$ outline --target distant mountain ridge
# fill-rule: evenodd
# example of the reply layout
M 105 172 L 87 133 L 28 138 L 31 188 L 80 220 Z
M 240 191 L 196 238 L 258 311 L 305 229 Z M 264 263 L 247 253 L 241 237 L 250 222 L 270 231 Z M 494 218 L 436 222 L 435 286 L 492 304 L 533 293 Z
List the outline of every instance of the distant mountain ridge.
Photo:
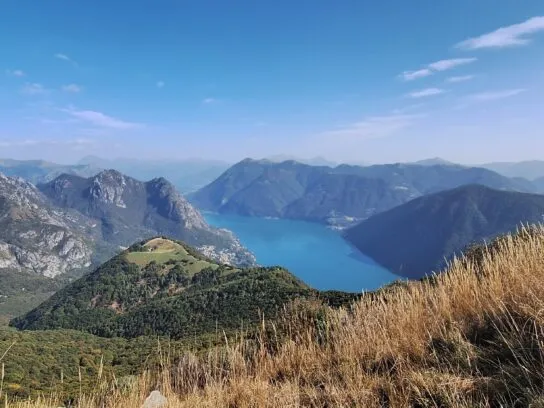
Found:
M 287 155 L 283 155 L 279 154 L 281 155 L 276 155 L 267 157 L 264 159 L 272 162 L 279 163 L 287 161 L 295 161 L 304 164 L 315 166 L 323 166 L 334 167 L 338 165 L 339 163 L 319 156 L 311 158 L 302 158 L 295 156 Z
M 78 175 L 84 177 L 90 177 L 99 173 L 102 168 L 89 164 L 65 165 L 49 162 L 42 160 L 24 160 L 0 159 L 0 172 L 7 176 L 16 177 L 20 177 L 34 184 L 49 182 L 62 174 L 69 174 Z
M 311 166 L 291 160 L 279 163 L 268 160 L 245 159 L 230 168 L 213 182 L 196 192 L 188 195 L 189 200 L 201 209 L 218 212 L 250 216 L 263 216 L 282 217 L 327 223 L 339 227 L 354 223 L 423 195 L 472 183 L 477 183 L 501 190 L 533 192 L 537 189 L 527 180 L 508 178 L 486 169 L 466 167 L 457 165 L 427 165 L 405 164 L 372 165 L 366 167 L 344 164 L 332 168 L 327 166 Z
M 486 168 L 508 177 L 521 177 L 532 181 L 539 178 L 544 178 L 544 161 L 540 160 L 527 160 L 529 161 L 511 162 L 496 162 L 481 164 L 480 167 Z
M 433 157 L 435 158 L 431 158 L 419 160 L 411 163 L 411 164 L 422 165 L 430 166 L 437 165 L 460 165 L 456 163 L 443 159 L 439 157 Z
M 156 178 L 163 177 L 167 179 L 179 189 L 184 194 L 199 189 L 215 179 L 231 165 L 230 163 L 218 160 L 196 159 L 169 159 L 153 160 L 124 158 L 110 159 L 105 159 L 93 156 L 87 156 L 80 160 L 78 164 L 107 169 L 112 168 L 139 180 L 150 180 Z
M 411 278 L 419 278 L 433 271 L 437 271 L 444 266 L 445 259 L 449 259 L 472 243 L 478 243 L 508 232 L 512 232 L 522 223 L 540 223 L 544 221 L 544 195 L 495 190 L 481 185 L 467 185 L 450 190 L 444 191 L 421 197 L 370 218 L 345 232 L 346 238 L 361 251 L 396 274 Z

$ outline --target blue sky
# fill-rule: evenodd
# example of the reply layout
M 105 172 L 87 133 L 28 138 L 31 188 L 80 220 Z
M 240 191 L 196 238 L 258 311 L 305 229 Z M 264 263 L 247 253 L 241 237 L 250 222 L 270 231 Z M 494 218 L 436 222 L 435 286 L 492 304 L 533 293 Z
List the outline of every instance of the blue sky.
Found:
M 71 1 L 2 0 L 0 10 L 0 157 L 40 158 L 69 163 L 89 154 L 107 157 L 174 158 L 201 157 L 230 160 L 284 154 L 302 157 L 324 156 L 337 161 L 392 162 L 438 156 L 465 163 L 544 158 L 544 3 L 540 0 L 375 1 L 363 0 L 242 1 L 238 0 Z

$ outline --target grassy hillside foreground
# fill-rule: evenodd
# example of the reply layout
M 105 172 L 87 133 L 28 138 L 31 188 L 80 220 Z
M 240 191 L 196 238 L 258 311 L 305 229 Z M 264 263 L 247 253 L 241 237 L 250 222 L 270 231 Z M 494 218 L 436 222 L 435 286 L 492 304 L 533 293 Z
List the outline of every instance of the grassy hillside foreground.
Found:
M 392 287 L 375 294 L 366 296 L 348 309 L 330 309 L 315 302 L 295 303 L 285 310 L 283 318 L 274 325 L 264 322 L 258 335 L 225 344 L 203 356 L 185 355 L 176 365 L 144 374 L 132 387 L 123 388 L 108 378 L 91 394 L 81 399 L 80 407 L 139 407 L 152 389 L 160 389 L 168 398 L 170 407 L 499 407 L 543 407 L 544 400 L 544 229 L 538 228 L 500 239 L 487 249 L 478 248 L 469 251 L 466 259 L 454 261 L 447 272 L 435 278 Z M 7 405 L 11 407 L 56 407 L 55 401 L 44 400 Z

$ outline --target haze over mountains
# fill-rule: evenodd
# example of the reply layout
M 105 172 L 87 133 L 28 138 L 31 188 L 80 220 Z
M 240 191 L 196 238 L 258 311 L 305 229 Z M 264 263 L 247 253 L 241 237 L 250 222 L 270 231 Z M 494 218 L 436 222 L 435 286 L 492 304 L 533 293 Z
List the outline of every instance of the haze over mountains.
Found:
M 315 166 L 325 166 L 334 167 L 338 165 L 339 163 L 327 159 L 323 157 L 315 157 L 306 159 L 302 158 L 296 156 L 283 154 L 284 155 L 275 155 L 266 157 L 263 159 L 278 163 L 286 161 L 295 161 L 304 164 Z M 363 165 L 362 163 L 358 163 L 359 165 Z
M 7 176 L 11 176 L 20 177 L 34 184 L 42 183 L 50 181 L 63 174 L 72 174 L 84 177 L 90 177 L 96 175 L 102 169 L 91 164 L 85 164 L 65 165 L 39 160 L 24 160 L 0 159 L 0 172 Z
M 228 168 L 231 164 L 227 162 L 219 160 L 192 159 L 166 160 L 150 160 L 123 158 L 119 158 L 111 160 L 101 158 L 93 156 L 88 156 L 81 159 L 77 164 L 81 165 L 95 167 L 105 169 L 114 169 L 139 180 L 150 180 L 154 178 L 163 177 L 167 179 L 171 182 L 184 194 L 195 190 L 204 186 L 212 181 Z
M 93 156 L 87 156 L 79 160 L 77 164 L 60 164 L 39 160 L 24 160 L 0 159 L 0 172 L 8 176 L 21 177 L 35 184 L 48 182 L 63 174 L 70 174 L 85 177 L 91 177 L 106 169 L 115 169 L 131 177 L 141 180 L 150 180 L 154 178 L 164 177 L 170 181 L 183 193 L 193 191 L 207 184 L 212 181 L 232 164 L 218 160 L 191 159 L 169 160 L 152 160 L 121 158 L 109 160 Z
M 538 160 L 531 160 L 533 161 L 511 162 L 495 162 L 483 164 L 479 166 L 492 170 L 509 177 L 520 177 L 532 180 L 540 179 L 544 178 L 544 161 Z

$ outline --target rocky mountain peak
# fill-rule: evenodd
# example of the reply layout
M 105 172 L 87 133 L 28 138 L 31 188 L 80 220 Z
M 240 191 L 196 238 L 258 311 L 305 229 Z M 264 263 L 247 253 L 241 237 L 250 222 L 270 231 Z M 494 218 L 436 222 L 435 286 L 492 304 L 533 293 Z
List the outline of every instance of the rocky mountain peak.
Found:
M 8 177 L 1 173 L 0 174 L 0 197 L 3 198 L 5 203 L 14 207 L 25 208 L 37 208 L 39 203 L 43 201 L 42 196 L 35 186 L 21 178 L 15 177 Z
M 167 218 L 175 220 L 183 224 L 185 228 L 190 229 L 198 228 L 203 230 L 209 227 L 201 215 L 176 189 L 169 181 L 161 177 L 152 180 L 146 183 L 150 204 L 154 206 L 159 214 Z
M 163 177 L 159 177 L 151 180 L 146 183 L 148 189 L 154 190 L 160 192 L 164 194 L 178 194 L 176 189 L 174 185 L 166 179 Z
M 85 267 L 90 265 L 91 250 L 88 241 L 84 239 L 78 228 L 85 224 L 79 217 L 64 212 L 52 207 L 45 196 L 33 185 L 19 178 L 6 177 L 0 173 L 0 270 L 19 273 L 25 271 L 49 277 L 53 277 L 71 270 Z
M 120 184 L 124 183 L 126 178 L 129 178 L 117 170 L 111 169 L 107 169 L 109 170 L 103 170 L 93 177 L 94 180 L 98 180 L 103 182 L 110 183 Z
M 106 242 L 119 246 L 127 246 L 138 240 L 159 234 L 182 240 L 196 247 L 208 256 L 223 263 L 242 264 L 255 264 L 255 258 L 239 242 L 232 234 L 210 227 L 202 216 L 176 189 L 170 182 L 163 178 L 157 178 L 144 183 L 114 170 L 107 170 L 87 179 L 75 176 L 60 177 L 51 183 L 41 185 L 40 189 L 58 206 L 75 210 L 93 220 L 93 228 Z
M 106 170 L 101 172 L 91 179 L 91 185 L 89 188 L 89 195 L 95 199 L 104 203 L 114 205 L 121 208 L 126 208 L 126 204 L 124 198 L 124 194 L 127 186 L 134 184 L 135 180 L 125 176 L 121 173 L 115 170 Z

